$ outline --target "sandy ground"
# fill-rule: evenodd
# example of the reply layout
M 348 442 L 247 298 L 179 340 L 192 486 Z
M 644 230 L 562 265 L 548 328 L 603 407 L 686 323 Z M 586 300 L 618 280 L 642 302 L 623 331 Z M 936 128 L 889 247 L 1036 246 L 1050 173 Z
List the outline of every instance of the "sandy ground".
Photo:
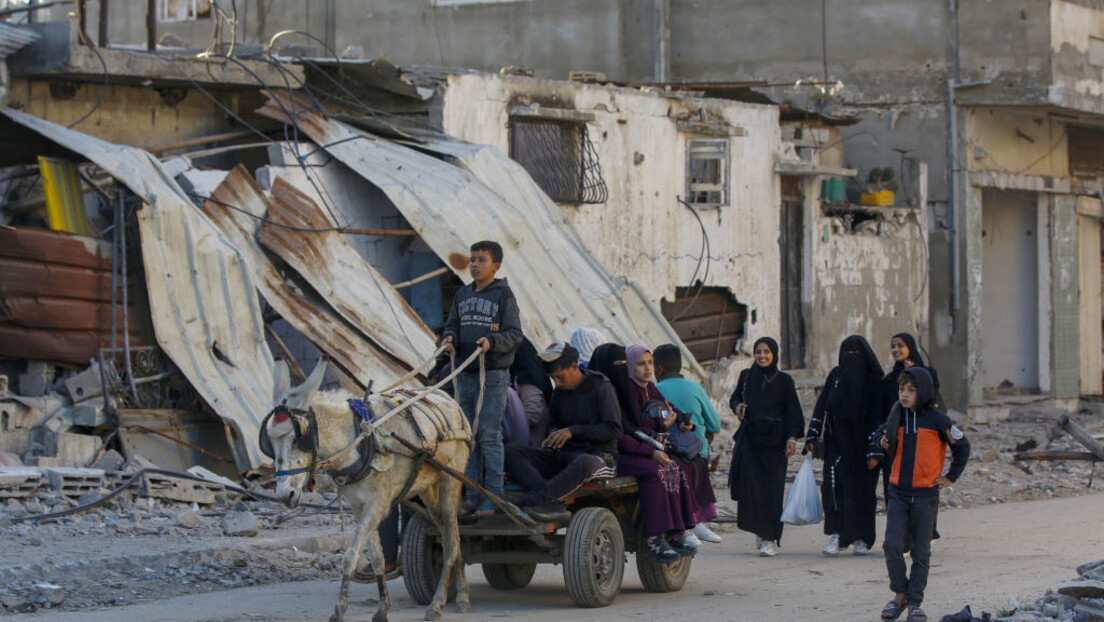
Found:
M 564 590 L 559 566 L 540 566 L 531 586 L 515 593 L 491 590 L 478 568 L 468 568 L 473 604 L 472 612 L 460 615 L 451 605 L 445 612 L 446 621 L 524 618 L 526 622 L 608 620 L 654 620 L 685 619 L 727 621 L 801 619 L 822 621 L 873 620 L 890 595 L 880 546 L 871 556 L 827 558 L 819 553 L 824 540 L 819 526 L 786 529 L 781 556 L 769 560 L 754 556 L 752 535 L 727 530 L 720 545 L 704 545 L 683 591 L 664 595 L 644 593 L 630 557 L 621 594 L 609 609 L 575 609 Z M 934 621 L 971 603 L 976 613 L 1007 609 L 1010 594 L 1023 604 L 1038 598 L 1059 581 L 1073 576 L 1075 565 L 1104 557 L 1104 495 L 1092 494 L 1086 496 L 943 510 L 939 521 L 944 538 L 934 544 L 933 569 L 924 607 Z M 187 596 L 103 610 L 27 614 L 20 617 L 37 622 L 114 622 L 119 620 L 157 622 L 303 621 L 328 619 L 338 589 L 335 580 L 277 584 Z M 347 620 L 360 622 L 371 619 L 376 595 L 374 587 L 354 584 Z M 401 580 L 390 582 L 393 600 L 392 620 L 420 620 L 424 611 L 407 597 Z M 884 531 L 884 518 L 879 517 L 879 534 Z

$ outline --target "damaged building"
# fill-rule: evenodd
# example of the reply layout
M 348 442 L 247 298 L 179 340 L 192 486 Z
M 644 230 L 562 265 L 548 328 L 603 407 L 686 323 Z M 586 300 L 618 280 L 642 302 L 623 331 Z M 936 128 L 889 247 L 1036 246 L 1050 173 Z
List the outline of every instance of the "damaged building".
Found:
M 798 124 L 811 130 L 810 118 L 841 120 L 842 165 L 858 171 L 841 203 L 861 203 L 860 192 L 886 190 L 885 170 L 891 170 L 899 187 L 891 205 L 930 208 L 919 242 L 933 251 L 912 258 L 920 274 L 910 307 L 929 301 L 918 317 L 900 317 L 882 329 L 878 317 L 851 300 L 817 306 L 814 293 L 802 297 L 806 324 L 823 314 L 841 314 L 881 352 L 895 331 L 913 329 L 945 380 L 941 393 L 952 407 L 962 410 L 998 396 L 1024 394 L 1064 400 L 1101 393 L 1100 180 L 1102 66 L 1104 62 L 1104 4 L 1096 0 L 955 0 L 937 5 L 899 0 L 808 2 L 751 0 L 604 2 L 545 0 L 439 0 L 416 2 L 378 1 L 366 12 L 335 1 L 309 4 L 272 2 L 254 6 L 240 16 L 245 40 L 262 41 L 278 29 L 307 27 L 333 50 L 355 45 L 409 64 L 468 67 L 493 72 L 507 66 L 529 70 L 536 78 L 563 79 L 571 74 L 752 101 L 766 101 L 817 114 Z M 824 372 L 816 339 L 835 341 L 847 330 L 817 330 L 804 330 L 814 343 L 807 364 Z M 201 19 L 169 26 L 183 40 L 202 41 L 210 29 Z M 931 167 L 920 192 L 901 191 L 921 180 L 912 171 L 921 162 Z M 806 251 L 824 232 L 806 219 Z M 798 343 L 794 328 L 782 326 L 783 342 Z M 802 287 L 811 287 L 815 269 L 809 268 Z
M 256 471 L 264 465 L 256 443 L 259 422 L 269 410 L 277 360 L 285 360 L 300 379 L 322 355 L 335 363 L 331 383 L 362 391 L 424 368 L 456 287 L 465 281 L 468 246 L 479 239 L 498 239 L 507 251 L 503 270 L 518 298 L 525 334 L 536 344 L 565 339 L 577 326 L 593 326 L 620 343 L 681 343 L 690 375 L 711 380 L 715 397 L 726 396 L 756 337 L 781 334 L 786 366 L 822 376 L 834 363 L 839 340 L 851 333 L 886 335 L 906 327 L 925 335 L 927 324 L 927 166 L 911 158 L 901 207 L 858 206 L 822 190 L 855 173 L 844 161 L 847 120 L 786 107 L 707 96 L 708 92 L 610 84 L 585 76 L 567 80 L 424 66 L 399 67 L 383 59 L 337 58 L 310 35 L 285 43 L 238 34 L 233 44 L 191 48 L 183 36 L 138 29 L 115 31 L 126 18 L 99 18 L 95 2 L 81 2 L 74 20 L 47 21 L 53 8 L 40 9 L 31 23 L 11 25 L 22 47 L 9 55 L 0 129 L 3 144 L 0 263 L 0 364 L 7 377 L 1 435 L 8 461 L 53 466 L 87 466 L 113 447 L 173 469 L 195 464 L 229 475 Z M 218 23 L 219 16 L 192 15 L 193 25 Z

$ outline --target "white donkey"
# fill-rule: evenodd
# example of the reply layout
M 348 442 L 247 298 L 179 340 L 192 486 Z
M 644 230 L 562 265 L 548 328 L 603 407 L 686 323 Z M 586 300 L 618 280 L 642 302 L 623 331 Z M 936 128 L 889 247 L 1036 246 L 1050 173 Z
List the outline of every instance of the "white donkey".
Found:
M 302 384 L 291 390 L 286 366 L 279 371 L 274 393 L 276 406 L 263 421 L 260 433 L 261 450 L 274 459 L 277 474 L 276 496 L 288 506 L 296 508 L 309 481 L 317 470 L 330 474 L 352 506 L 357 522 L 354 537 L 345 555 L 341 587 L 331 622 L 344 621 L 351 576 L 357 569 L 361 550 L 365 550 L 376 575 L 380 598 L 373 622 L 385 622 L 391 605 L 383 570 L 385 564 L 377 529 L 395 503 L 418 496 L 442 537 L 443 567 L 435 594 L 425 614 L 425 620 L 440 620 L 448 594 L 450 578 L 456 582 L 456 601 L 461 613 L 470 610 L 470 598 L 461 558 L 457 519 L 461 498 L 461 482 L 425 462 L 428 456 L 461 473 L 469 457 L 470 425 L 456 402 L 443 393 L 435 392 L 419 403 L 387 419 L 352 450 L 345 451 L 361 432 L 361 422 L 373 420 L 392 410 L 396 402 L 410 400 L 414 395 L 406 392 L 370 396 L 360 404 L 348 390 L 318 391 L 326 368 L 322 361 Z M 418 452 L 395 440 L 397 436 L 421 448 Z

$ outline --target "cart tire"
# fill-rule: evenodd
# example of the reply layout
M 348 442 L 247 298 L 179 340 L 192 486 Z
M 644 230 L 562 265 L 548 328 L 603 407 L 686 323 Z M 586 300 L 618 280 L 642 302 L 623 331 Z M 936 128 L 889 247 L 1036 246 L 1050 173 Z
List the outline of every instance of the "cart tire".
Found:
M 490 585 L 497 590 L 514 590 L 524 588 L 531 582 L 536 570 L 536 564 L 497 564 L 483 563 L 482 567 L 485 577 Z
M 692 557 L 682 557 L 678 561 L 668 564 L 644 560 L 638 552 L 636 556 L 636 562 L 638 573 L 646 591 L 658 593 L 674 592 L 681 590 L 686 581 L 690 571 Z
M 563 571 L 566 588 L 571 598 L 578 607 L 605 607 L 612 603 L 620 591 L 624 573 L 625 550 L 623 534 L 617 518 L 610 510 L 600 507 L 588 507 L 575 512 L 567 528 L 563 557 Z
M 436 536 L 430 534 L 430 524 L 421 516 L 415 516 L 404 526 L 401 551 L 403 566 L 403 579 L 406 590 L 418 605 L 427 606 L 431 603 L 438 586 L 443 565 L 443 549 Z M 457 588 L 454 581 L 450 582 L 447 600 L 451 602 L 456 598 Z

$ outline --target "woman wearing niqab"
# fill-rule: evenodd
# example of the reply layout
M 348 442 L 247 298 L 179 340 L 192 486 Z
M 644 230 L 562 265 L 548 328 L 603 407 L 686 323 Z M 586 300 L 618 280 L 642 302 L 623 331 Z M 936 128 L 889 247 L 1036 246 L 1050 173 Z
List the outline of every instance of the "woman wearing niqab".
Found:
M 803 436 L 804 419 L 792 376 L 778 369 L 778 343 L 769 336 L 756 340 L 753 350 L 755 362 L 751 367 L 742 371 L 729 403 L 730 407 L 741 421 L 730 474 L 731 497 L 738 502 L 737 525 L 742 530 L 756 534 L 756 546 L 761 557 L 775 556 L 783 529 L 781 518 L 788 458 L 794 453 L 796 439 Z
M 825 515 L 824 532 L 830 539 L 823 551 L 825 555 L 837 555 L 840 551 L 854 544 L 854 554 L 866 554 L 875 541 L 876 474 L 868 469 L 866 463 L 868 436 L 884 420 L 882 384 L 883 370 L 868 342 L 860 335 L 851 335 L 841 343 L 837 365 L 829 374 L 818 398 L 806 437 L 806 448 L 824 460 L 823 480 L 821 490 Z

